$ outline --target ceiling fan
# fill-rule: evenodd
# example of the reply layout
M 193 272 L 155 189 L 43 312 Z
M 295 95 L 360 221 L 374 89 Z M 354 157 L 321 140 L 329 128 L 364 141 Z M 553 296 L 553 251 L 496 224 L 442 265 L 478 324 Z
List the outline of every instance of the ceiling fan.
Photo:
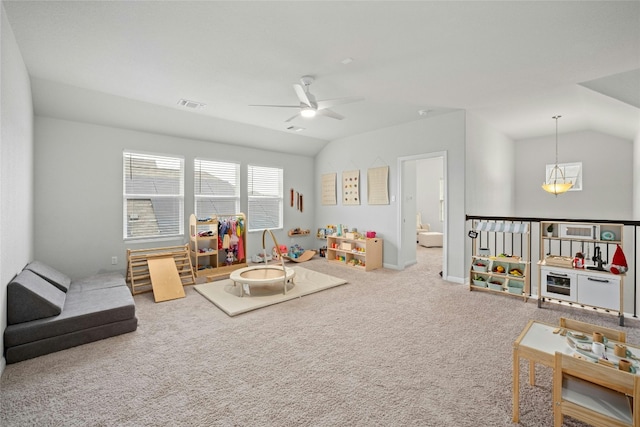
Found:
M 361 97 L 352 97 L 324 100 L 316 100 L 315 96 L 309 91 L 309 87 L 314 81 L 314 77 L 306 75 L 301 77 L 300 82 L 303 84 L 292 84 L 300 103 L 299 105 L 251 105 L 249 106 L 266 107 L 289 108 L 299 108 L 300 110 L 297 114 L 284 121 L 289 122 L 299 116 L 306 118 L 311 118 L 320 115 L 329 117 L 337 120 L 341 120 L 345 117 L 329 109 L 335 106 L 360 101 L 365 99 Z

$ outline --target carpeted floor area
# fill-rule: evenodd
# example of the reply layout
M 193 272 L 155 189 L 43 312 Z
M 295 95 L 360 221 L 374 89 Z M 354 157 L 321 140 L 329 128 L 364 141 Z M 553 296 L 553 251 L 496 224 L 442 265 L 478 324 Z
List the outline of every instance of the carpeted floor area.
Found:
M 530 318 L 556 324 L 561 316 L 617 328 L 616 317 L 554 304 L 539 310 L 534 302 L 470 290 L 465 286 L 441 280 L 441 248 L 418 248 L 419 263 L 402 271 L 380 270 L 368 272 L 332 265 L 317 256 L 303 267 L 346 279 L 349 284 L 230 318 L 188 286 L 186 298 L 155 304 L 151 293 L 135 296 L 140 324 L 135 332 L 7 366 L 0 382 L 0 426 L 154 426 L 158 425 L 215 426 L 511 426 L 512 344 Z M 528 363 L 521 362 L 521 426 L 552 426 L 551 391 L 551 369 L 538 367 L 536 388 L 527 385 Z M 626 319 L 628 342 L 640 343 L 640 329 L 637 319 Z M 568 421 L 566 426 L 582 426 L 578 422 Z

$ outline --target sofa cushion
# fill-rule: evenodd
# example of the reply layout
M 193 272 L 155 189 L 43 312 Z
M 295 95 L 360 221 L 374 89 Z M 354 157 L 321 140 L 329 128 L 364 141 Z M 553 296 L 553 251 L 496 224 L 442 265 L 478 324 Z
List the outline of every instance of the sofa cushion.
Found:
M 113 273 L 102 273 L 78 280 L 73 281 L 68 292 L 83 292 L 114 287 L 127 287 L 122 275 L 119 273 L 111 272 Z
M 420 232 L 418 235 L 418 244 L 425 247 L 443 247 L 443 233 L 437 232 Z
M 5 358 L 8 364 L 17 362 L 88 343 L 122 334 L 135 331 L 137 327 L 137 320 L 134 316 L 133 318 L 98 326 L 27 343 L 6 348 Z
M 67 292 L 69 288 L 71 281 L 69 277 L 55 269 L 41 262 L 37 261 L 33 261 L 24 268 L 35 273 L 49 282 L 54 285 L 62 291 Z
M 7 286 L 7 323 L 11 325 L 59 315 L 62 311 L 65 301 L 66 294 L 62 291 L 41 277 L 29 270 L 23 270 L 20 274 L 13 279 Z
M 71 292 L 67 293 L 63 312 L 56 316 L 37 320 L 32 322 L 13 325 L 6 327 L 4 334 L 4 340 L 5 348 L 58 336 L 117 322 L 135 318 L 135 304 L 130 292 L 121 277 L 122 286 L 91 290 L 87 292 L 73 292 L 73 284 Z

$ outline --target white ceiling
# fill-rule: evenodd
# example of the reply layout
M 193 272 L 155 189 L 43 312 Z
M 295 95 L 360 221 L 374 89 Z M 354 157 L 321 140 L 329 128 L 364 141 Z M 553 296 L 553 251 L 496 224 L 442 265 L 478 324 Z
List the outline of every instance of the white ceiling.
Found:
M 494 1 L 312 1 L 269 2 L 265 1 L 149 1 L 2 1 L 33 83 L 34 106 L 38 114 L 314 156 L 329 141 L 460 109 L 468 110 L 515 140 L 553 134 L 555 126 L 552 116 L 561 113 L 560 132 L 590 129 L 632 140 L 640 127 L 640 1 L 553 1 Z M 341 121 L 323 117 L 283 122 L 297 111 L 252 107 L 248 104 L 298 104 L 292 85 L 305 73 L 317 77 L 310 90 L 320 99 L 361 96 L 366 100 L 332 108 L 347 118 Z M 176 104 L 182 98 L 207 103 L 204 110 L 186 110 Z M 285 130 L 290 124 L 305 128 L 301 133 Z M 426 116 L 418 116 L 418 110 L 431 110 Z M 341 63 L 346 57 L 354 60 L 348 64 Z

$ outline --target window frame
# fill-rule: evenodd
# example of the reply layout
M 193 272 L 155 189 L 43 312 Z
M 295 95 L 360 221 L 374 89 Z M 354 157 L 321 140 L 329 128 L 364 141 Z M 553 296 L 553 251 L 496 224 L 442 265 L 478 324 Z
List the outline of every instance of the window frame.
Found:
M 124 149 L 122 156 L 122 181 L 123 189 L 122 194 L 123 208 L 123 241 L 151 241 L 166 240 L 184 237 L 184 210 L 185 188 L 185 161 L 184 156 L 162 153 L 156 153 Z M 177 161 L 179 173 L 179 192 L 171 194 L 147 193 L 127 193 L 127 181 L 126 177 L 127 169 L 127 159 L 131 163 L 131 158 L 136 156 L 141 159 L 166 161 L 168 165 Z M 178 232 L 163 234 L 149 234 L 133 236 L 129 236 L 130 229 L 129 224 L 132 217 L 139 214 L 129 212 L 128 205 L 128 200 L 148 200 L 156 199 L 175 200 L 178 202 L 177 216 L 172 219 L 173 225 Z M 131 172 L 131 166 L 129 166 L 129 172 Z
M 279 167 L 264 166 L 248 164 L 247 167 L 247 182 L 246 186 L 247 194 L 247 231 L 252 232 L 265 230 L 265 226 L 258 228 L 255 225 L 256 217 L 259 217 L 251 210 L 252 201 L 263 199 L 264 200 L 278 200 L 278 222 L 277 226 L 267 228 L 273 230 L 284 229 L 284 169 Z M 261 170 L 265 173 L 269 170 L 277 171 L 278 176 L 277 178 L 279 187 L 277 190 L 278 195 L 270 195 L 264 194 L 258 195 L 252 194 L 256 191 L 253 185 L 254 173 L 254 169 Z
M 194 168 L 194 211 L 197 217 L 205 217 L 213 214 L 222 216 L 226 215 L 235 214 L 240 212 L 241 190 L 241 180 L 240 163 L 220 160 L 196 157 L 193 164 Z M 202 172 L 202 162 L 208 163 L 212 167 L 214 167 L 213 163 L 223 165 L 233 165 L 235 168 L 235 177 L 236 183 L 234 187 L 236 193 L 234 196 L 204 195 L 199 191 L 198 184 L 202 184 L 200 175 L 198 176 L 199 172 Z M 205 200 L 209 200 L 234 201 L 234 212 L 198 212 L 198 201 Z M 200 167 L 197 167 L 197 162 L 200 162 Z

